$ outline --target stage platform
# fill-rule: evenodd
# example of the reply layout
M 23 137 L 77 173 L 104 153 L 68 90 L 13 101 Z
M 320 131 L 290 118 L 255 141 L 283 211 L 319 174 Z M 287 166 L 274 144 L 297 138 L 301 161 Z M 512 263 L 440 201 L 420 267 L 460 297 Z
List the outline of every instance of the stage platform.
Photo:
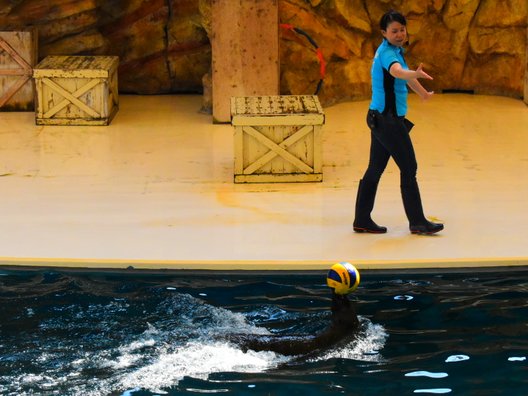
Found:
M 419 165 L 418 174 L 426 215 L 445 224 L 445 231 L 433 236 L 410 235 L 399 192 L 399 172 L 392 160 L 380 185 L 373 218 L 390 229 L 386 235 L 356 234 L 352 228 L 356 190 L 368 161 L 369 135 L 365 120 L 368 101 L 342 103 L 325 108 L 326 123 L 323 128 L 323 182 L 286 184 L 233 184 L 233 128 L 229 125 L 213 125 L 211 116 L 200 112 L 201 96 L 120 96 L 120 110 L 110 126 L 36 126 L 34 113 L 0 113 L 0 265 L 84 268 L 115 268 L 221 270 L 321 270 L 338 261 L 350 261 L 362 269 L 502 267 L 528 266 L 528 108 L 522 101 L 509 98 L 458 94 L 439 94 L 426 104 L 412 94 L 409 117 L 416 125 L 412 133 Z

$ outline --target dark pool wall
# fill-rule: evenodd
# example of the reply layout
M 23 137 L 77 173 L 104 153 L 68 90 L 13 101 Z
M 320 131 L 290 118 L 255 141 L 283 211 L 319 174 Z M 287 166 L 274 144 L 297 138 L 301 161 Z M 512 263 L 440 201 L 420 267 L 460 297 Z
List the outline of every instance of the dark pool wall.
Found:
M 350 99 L 364 99 L 370 95 L 369 70 L 373 52 L 380 39 L 378 19 L 389 8 L 400 9 L 408 18 L 408 29 L 410 36 L 407 59 L 411 67 L 422 61 L 435 80 L 427 83 L 429 89 L 473 91 L 477 93 L 522 97 L 525 83 L 527 36 L 527 0 L 496 1 L 492 0 L 278 0 L 280 22 L 293 24 L 309 33 L 322 49 L 328 64 L 324 88 L 320 93 L 322 104 L 328 104 Z M 81 54 L 120 55 L 119 84 L 121 92 L 147 94 L 174 93 L 202 93 L 203 77 L 209 72 L 211 61 L 210 28 L 210 0 L 141 0 L 119 1 L 85 0 L 18 0 L 0 2 L 0 27 L 5 30 L 36 26 L 39 32 L 39 56 Z M 281 94 L 311 94 L 319 72 L 317 59 L 307 41 L 281 32 Z

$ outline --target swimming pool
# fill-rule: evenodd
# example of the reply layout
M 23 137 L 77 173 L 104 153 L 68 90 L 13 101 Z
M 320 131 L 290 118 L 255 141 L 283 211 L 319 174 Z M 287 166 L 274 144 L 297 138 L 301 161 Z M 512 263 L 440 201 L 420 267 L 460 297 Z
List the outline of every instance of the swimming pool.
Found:
M 119 395 L 127 396 L 226 393 L 241 395 L 320 395 L 329 394 L 396 395 L 419 394 L 528 395 L 528 271 L 438 273 L 430 272 L 426 274 L 362 272 L 362 283 L 353 295 L 362 324 L 360 334 L 348 344 L 307 357 L 288 357 L 269 352 L 245 351 L 225 338 L 230 334 L 311 334 L 323 330 L 329 322 L 330 292 L 325 285 L 325 273 L 181 273 L 151 274 L 140 272 L 126 273 L 0 270 L 0 394 Z

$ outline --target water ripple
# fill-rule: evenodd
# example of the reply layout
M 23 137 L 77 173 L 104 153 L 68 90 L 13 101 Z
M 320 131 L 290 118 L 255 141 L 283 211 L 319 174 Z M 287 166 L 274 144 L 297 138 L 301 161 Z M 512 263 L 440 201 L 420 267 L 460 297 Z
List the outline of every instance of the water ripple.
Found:
M 444 372 L 438 372 L 420 371 L 416 371 L 414 372 L 410 372 L 405 374 L 406 377 L 420 377 L 439 378 L 444 378 L 448 376 L 448 374 Z
M 444 361 L 448 363 L 457 362 L 468 360 L 470 359 L 470 357 L 466 355 L 451 355 Z

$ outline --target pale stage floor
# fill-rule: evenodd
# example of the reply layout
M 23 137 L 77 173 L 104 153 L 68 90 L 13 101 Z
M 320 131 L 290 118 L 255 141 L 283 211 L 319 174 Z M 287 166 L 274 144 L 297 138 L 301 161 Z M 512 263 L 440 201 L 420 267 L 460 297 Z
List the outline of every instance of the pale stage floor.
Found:
M 445 223 L 445 230 L 433 237 L 410 235 L 400 196 L 398 168 L 391 161 L 380 185 L 373 218 L 390 229 L 386 235 L 355 234 L 352 228 L 356 190 L 368 161 L 369 133 L 364 120 L 368 101 L 344 103 L 325 108 L 326 122 L 323 129 L 323 182 L 290 184 L 233 184 L 233 128 L 229 125 L 213 125 L 210 115 L 200 113 L 201 96 L 120 96 L 120 111 L 109 127 L 35 126 L 34 113 L 0 113 L 0 265 L 18 265 L 171 269 L 283 269 L 294 270 L 325 269 L 334 262 L 347 260 L 363 268 L 507 266 L 528 265 L 528 108 L 522 101 L 509 98 L 444 93 L 425 103 L 411 95 L 409 117 L 416 125 L 412 133 L 419 165 L 418 175 L 426 214 Z

